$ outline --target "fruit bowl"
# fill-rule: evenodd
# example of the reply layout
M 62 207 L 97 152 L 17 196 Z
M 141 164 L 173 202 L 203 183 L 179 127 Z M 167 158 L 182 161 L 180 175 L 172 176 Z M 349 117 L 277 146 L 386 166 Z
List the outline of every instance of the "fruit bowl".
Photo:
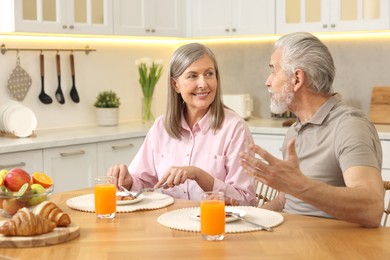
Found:
M 48 188 L 44 188 L 41 186 L 35 187 L 29 184 L 25 184 L 18 192 L 14 192 L 7 190 L 4 186 L 0 186 L 0 212 L 2 216 L 6 217 L 10 217 L 16 213 L 20 208 L 27 207 L 31 207 L 35 206 L 44 201 L 49 200 L 50 196 L 54 190 L 54 185 Z M 39 190 L 39 194 L 35 189 L 42 189 L 44 190 Z

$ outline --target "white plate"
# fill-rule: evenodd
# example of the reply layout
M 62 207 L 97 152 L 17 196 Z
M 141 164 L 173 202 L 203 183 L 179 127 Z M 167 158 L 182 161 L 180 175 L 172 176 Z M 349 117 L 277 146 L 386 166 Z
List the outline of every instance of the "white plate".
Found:
M 22 105 L 16 104 L 11 106 L 4 112 L 3 117 L 3 122 L 5 130 L 9 132 L 13 132 L 17 137 L 27 137 L 31 135 L 37 126 L 37 120 L 35 115 L 32 110 Z
M 119 205 L 128 205 L 137 203 L 144 199 L 144 195 L 142 194 L 140 194 L 136 199 L 132 200 L 125 200 L 121 201 L 117 200 L 116 204 Z M 116 195 L 119 196 L 126 196 L 126 193 L 124 192 L 117 192 Z M 137 193 L 131 193 L 134 195 Z
M 240 214 L 241 217 L 243 217 L 246 215 L 246 211 L 245 210 L 233 207 L 225 207 L 225 212 L 231 212 Z M 198 208 L 195 209 L 189 212 L 189 216 L 198 220 L 200 220 L 200 209 Z M 226 216 L 225 221 L 226 223 L 231 222 L 238 220 L 238 218 L 230 216 Z

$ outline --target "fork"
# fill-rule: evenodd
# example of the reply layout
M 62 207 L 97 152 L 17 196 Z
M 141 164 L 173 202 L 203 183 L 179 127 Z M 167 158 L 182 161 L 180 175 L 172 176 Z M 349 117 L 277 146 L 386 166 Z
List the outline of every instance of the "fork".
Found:
M 274 230 L 270 227 L 265 226 L 248 220 L 240 215 L 239 213 L 233 212 L 226 212 L 226 215 L 229 215 L 236 218 L 244 221 L 253 225 L 255 225 L 259 227 L 263 230 L 269 231 L 273 231 Z
M 166 187 L 166 183 L 164 183 L 164 184 L 157 188 L 143 188 L 138 191 L 135 195 L 132 195 L 131 192 L 124 187 L 122 186 L 120 186 L 121 189 L 128 194 L 130 194 L 136 198 L 140 195 L 145 192 L 152 192 L 156 190 L 157 189 L 164 187 Z

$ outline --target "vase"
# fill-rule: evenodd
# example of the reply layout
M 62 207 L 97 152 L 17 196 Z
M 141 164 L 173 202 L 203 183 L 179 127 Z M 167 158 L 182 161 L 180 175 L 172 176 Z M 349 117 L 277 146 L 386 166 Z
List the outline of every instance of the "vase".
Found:
M 114 126 L 118 125 L 119 117 L 119 108 L 96 108 L 97 122 L 98 125 L 101 126 Z
M 146 123 L 147 122 L 151 122 L 155 120 L 152 109 L 153 101 L 153 96 L 149 97 L 144 96 L 142 101 L 142 121 Z

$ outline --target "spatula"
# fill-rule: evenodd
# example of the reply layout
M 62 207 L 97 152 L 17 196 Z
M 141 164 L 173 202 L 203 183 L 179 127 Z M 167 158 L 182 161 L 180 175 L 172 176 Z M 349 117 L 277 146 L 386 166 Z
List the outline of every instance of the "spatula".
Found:
M 57 70 L 58 86 L 56 91 L 55 96 L 57 100 L 60 104 L 64 104 L 65 102 L 64 96 L 61 87 L 61 70 L 60 59 L 60 55 L 58 54 L 56 54 L 56 64 Z
M 74 103 L 79 103 L 80 100 L 79 97 L 76 87 L 75 82 L 75 72 L 74 59 L 74 55 L 72 54 L 70 54 L 70 61 L 71 71 L 72 83 L 72 87 L 70 92 L 70 96 Z
M 42 54 L 40 54 L 40 66 L 41 84 L 41 91 L 39 95 L 39 97 L 40 101 L 44 104 L 50 104 L 52 103 L 52 99 L 49 95 L 45 93 L 44 86 L 44 55 Z

